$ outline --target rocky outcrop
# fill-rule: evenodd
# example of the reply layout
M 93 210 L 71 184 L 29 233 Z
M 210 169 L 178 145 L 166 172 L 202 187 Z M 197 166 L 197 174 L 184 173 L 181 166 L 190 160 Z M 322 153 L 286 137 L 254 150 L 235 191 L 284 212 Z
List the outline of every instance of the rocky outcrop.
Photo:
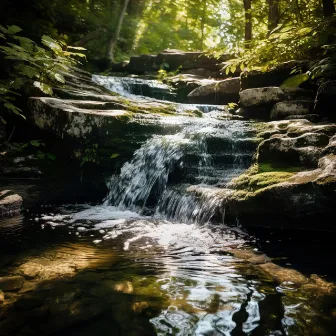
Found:
M 260 143 L 257 151 L 256 162 L 247 172 L 236 179 L 231 183 L 229 197 L 226 193 L 226 206 L 243 218 L 251 218 L 255 216 L 266 216 L 282 218 L 309 218 L 309 216 L 326 215 L 331 214 L 336 204 L 336 169 L 335 140 L 336 124 L 315 125 L 305 120 L 272 122 L 262 126 L 267 129 L 260 132 L 258 136 L 266 139 Z M 326 227 L 331 223 L 324 223 Z
M 241 73 L 241 86 L 243 90 L 254 88 L 270 87 L 275 86 L 279 87 L 284 81 L 293 75 L 292 73 L 294 69 L 300 69 L 303 73 L 308 70 L 308 66 L 307 62 L 290 61 L 281 64 L 272 69 L 265 71 L 257 70 L 249 71 L 245 71 Z
M 219 71 L 222 67 L 219 63 L 226 61 L 232 57 L 228 55 L 222 55 L 220 59 L 217 59 L 202 52 L 185 52 L 178 50 L 168 49 L 157 55 L 144 55 L 131 57 L 129 64 L 123 68 L 123 72 L 125 71 L 129 73 L 142 74 L 149 72 L 156 72 L 161 68 L 169 71 L 173 71 L 179 69 L 183 70 L 183 71 L 195 69 L 204 69 L 210 71 Z
M 5 217 L 13 216 L 18 214 L 20 212 L 22 204 L 23 201 L 21 196 L 18 195 L 13 193 L 9 190 L 2 190 L 4 191 L 0 191 L 0 218 Z
M 195 89 L 205 85 L 210 85 L 218 82 L 212 79 L 207 79 L 198 75 L 192 74 L 181 74 L 175 76 L 169 77 L 163 80 L 163 82 L 169 84 L 174 90 L 177 95 L 178 100 L 182 102 L 186 101 L 189 94 Z
M 313 100 L 314 93 L 311 91 L 298 88 L 288 89 L 277 87 L 265 87 L 259 88 L 247 89 L 240 92 L 240 101 L 241 109 L 237 112 L 242 116 L 249 119 L 259 119 L 271 120 L 291 119 L 300 116 L 308 115 L 313 113 L 313 108 L 314 104 Z
M 201 86 L 192 91 L 188 96 L 189 101 L 193 103 L 212 104 L 220 104 L 237 103 L 239 99 L 240 83 L 240 79 L 241 78 L 237 77 L 215 82 Z

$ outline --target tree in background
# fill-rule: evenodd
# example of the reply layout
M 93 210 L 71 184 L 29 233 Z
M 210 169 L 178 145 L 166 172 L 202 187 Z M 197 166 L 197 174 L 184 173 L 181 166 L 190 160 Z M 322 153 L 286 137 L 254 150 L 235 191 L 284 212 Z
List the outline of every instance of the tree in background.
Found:
M 251 44 L 252 38 L 252 5 L 251 0 L 242 0 L 244 1 L 245 21 L 245 44 L 246 48 L 249 48 Z
M 107 53 L 107 57 L 112 63 L 115 61 L 114 52 L 115 54 L 115 49 L 118 39 L 119 39 L 122 26 L 129 2 L 129 0 L 124 0 L 123 3 L 122 7 L 113 35 L 110 39 L 108 44 Z
M 323 9 L 324 17 L 328 17 L 333 16 L 333 15 L 335 12 L 335 5 L 333 0 L 322 0 L 323 5 Z
M 270 34 L 277 26 L 278 26 L 280 17 L 279 8 L 279 4 L 280 0 L 268 0 L 268 8 L 269 6 L 268 15 L 268 28 Z

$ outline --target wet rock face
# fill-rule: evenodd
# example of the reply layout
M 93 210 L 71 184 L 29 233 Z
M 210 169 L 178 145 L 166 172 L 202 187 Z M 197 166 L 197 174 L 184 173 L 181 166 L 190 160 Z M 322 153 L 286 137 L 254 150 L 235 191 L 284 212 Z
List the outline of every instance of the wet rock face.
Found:
M 264 87 L 262 88 L 257 88 L 247 89 L 240 92 L 240 101 L 241 109 L 240 114 L 246 118 L 271 120 L 294 119 L 300 116 L 310 115 L 313 114 L 314 103 L 313 98 L 315 94 L 311 91 L 298 88 L 294 89 L 285 89 L 278 87 Z M 263 109 L 263 114 L 258 112 Z
M 258 162 L 269 162 L 281 164 L 283 162 L 295 166 L 299 166 L 316 167 L 318 160 L 321 156 L 323 147 L 329 143 L 329 138 L 326 134 L 310 133 L 306 133 L 298 137 L 293 138 L 285 136 L 274 135 L 269 139 L 261 143 L 258 150 Z
M 20 212 L 23 201 L 21 196 L 14 194 L 9 190 L 3 190 L 5 191 L 0 191 L 0 218 L 5 217 L 16 215 Z
M 336 91 L 336 82 L 335 80 L 333 81 L 329 81 L 321 85 L 318 91 L 316 99 L 316 109 L 322 116 L 327 118 L 333 121 L 336 121 L 336 115 L 335 110 L 331 107 L 335 105 Z
M 258 134 L 265 139 L 258 147 L 255 164 L 245 173 L 232 182 L 233 193 L 227 199 L 228 206 L 242 217 L 264 215 L 293 218 L 300 218 L 320 214 L 325 215 L 332 212 L 336 204 L 336 155 L 334 155 L 336 124 L 315 125 L 305 120 L 289 121 L 273 122 L 265 124 L 266 130 Z
M 192 91 L 188 96 L 189 101 L 193 103 L 212 104 L 227 104 L 232 102 L 237 103 L 239 99 L 240 83 L 240 78 L 236 77 L 212 83 L 201 86 Z

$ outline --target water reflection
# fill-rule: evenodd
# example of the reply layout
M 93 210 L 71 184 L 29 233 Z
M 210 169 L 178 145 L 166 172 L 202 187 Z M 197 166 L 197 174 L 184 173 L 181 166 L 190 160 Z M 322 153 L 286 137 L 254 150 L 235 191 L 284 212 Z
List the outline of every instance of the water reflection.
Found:
M 289 282 L 279 285 L 251 264 L 230 254 L 231 250 L 251 247 L 245 236 L 236 231 L 214 225 L 198 225 L 169 222 L 165 220 L 139 216 L 129 212 L 124 213 L 112 207 L 84 207 L 64 207 L 19 220 L 21 227 L 40 228 L 37 239 L 42 244 L 36 245 L 34 241 L 1 270 L 1 275 L 24 275 L 24 284 L 19 293 L 9 298 L 4 314 L 0 315 L 0 335 L 32 335 L 38 332 L 52 335 L 62 330 L 67 335 L 90 335 L 97 333 L 101 335 L 162 335 L 333 335 L 335 325 L 332 320 L 332 308 L 320 311 L 325 306 L 324 299 L 312 301 L 310 297 Z M 13 224 L 1 226 L 0 239 L 9 234 L 8 227 L 13 227 L 13 232 L 17 232 Z M 331 296 L 327 307 L 334 307 L 335 297 Z M 39 317 L 31 318 L 31 308 Z

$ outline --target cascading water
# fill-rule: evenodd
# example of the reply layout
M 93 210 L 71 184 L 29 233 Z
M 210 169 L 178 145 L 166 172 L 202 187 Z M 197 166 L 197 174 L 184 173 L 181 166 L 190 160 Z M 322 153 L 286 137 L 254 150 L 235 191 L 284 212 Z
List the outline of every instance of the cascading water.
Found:
M 192 120 L 185 126 L 182 132 L 172 135 L 156 135 L 145 143 L 134 155 L 133 159 L 122 167 L 120 175 L 112 178 L 110 184 L 110 192 L 106 200 L 105 204 L 117 206 L 121 210 L 128 209 L 142 213 L 146 209 L 151 208 L 156 215 L 161 215 L 171 219 L 181 220 L 185 222 L 202 222 L 210 220 L 220 206 L 221 200 L 216 195 L 230 180 L 247 168 L 251 161 L 252 151 L 246 149 L 246 144 L 250 141 L 245 134 L 248 129 L 248 125 L 240 121 L 229 121 L 223 122 L 210 118 Z
M 258 247 L 255 240 L 239 229 L 217 224 L 215 215 L 221 210 L 221 193 L 231 179 L 238 175 L 250 165 L 255 146 L 251 123 L 231 120 L 221 122 L 209 113 L 202 118 L 166 117 L 162 121 L 162 134 L 155 134 L 136 151 L 132 159 L 123 166 L 119 174 L 111 177 L 109 194 L 103 205 L 68 205 L 60 207 L 44 208 L 0 225 L 0 249 L 4 258 L 0 259 L 0 276 L 15 275 L 15 284 L 21 280 L 25 282 L 18 294 L 9 293 L 9 300 L 17 300 L 13 306 L 6 302 L 4 313 L 0 310 L 0 336 L 35 335 L 54 335 L 58 334 L 88 336 L 94 335 L 195 336 L 218 335 L 233 336 L 317 335 L 332 336 L 336 333 L 334 318 L 335 297 L 330 296 L 324 305 L 314 288 L 314 300 L 308 299 L 307 292 L 298 288 L 290 281 L 276 283 L 253 263 L 244 260 L 245 255 L 253 256 L 258 264 L 266 257 L 254 254 Z M 279 267 L 268 258 L 266 266 L 279 271 Z M 330 317 L 321 316 L 321 311 L 330 313 Z M 112 77 L 105 80 L 112 83 Z

